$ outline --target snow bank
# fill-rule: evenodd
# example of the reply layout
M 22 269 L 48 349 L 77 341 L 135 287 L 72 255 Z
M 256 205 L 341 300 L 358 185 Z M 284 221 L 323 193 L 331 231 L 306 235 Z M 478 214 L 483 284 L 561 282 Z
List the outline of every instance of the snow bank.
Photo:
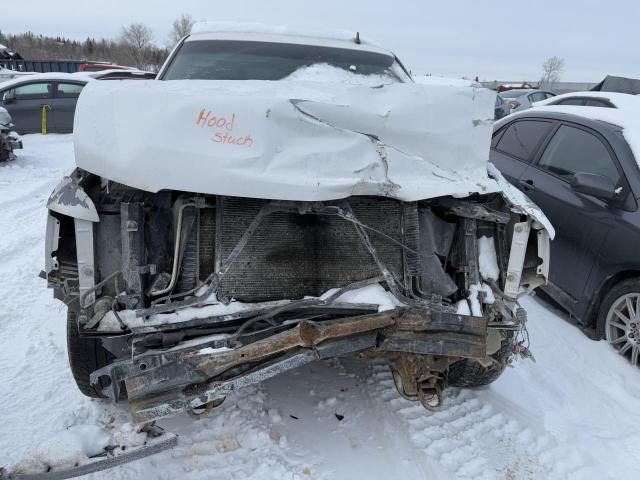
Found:
M 74 128 L 75 153 L 78 166 L 93 173 L 130 186 L 153 192 L 168 189 L 212 194 L 288 200 L 330 200 L 356 195 L 379 195 L 410 201 L 447 195 L 464 196 L 477 192 L 488 193 L 498 191 L 498 185 L 488 177 L 486 169 L 493 122 L 494 93 L 486 89 L 432 85 L 394 84 L 379 88 L 310 82 L 228 81 L 177 80 L 172 81 L 92 82 L 85 87 L 77 105 Z
M 46 438 L 41 441 L 32 454 L 24 458 L 21 462 L 14 466 L 14 473 L 21 474 L 34 474 L 71 467 L 84 463 L 91 457 L 103 453 L 106 447 L 111 444 L 112 436 L 109 432 L 95 425 L 80 425 L 71 427 L 52 438 Z

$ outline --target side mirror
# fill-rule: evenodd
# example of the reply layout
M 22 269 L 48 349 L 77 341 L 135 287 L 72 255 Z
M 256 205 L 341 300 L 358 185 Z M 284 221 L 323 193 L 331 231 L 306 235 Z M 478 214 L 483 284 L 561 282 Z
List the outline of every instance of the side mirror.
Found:
M 3 95 L 2 99 L 5 104 L 9 104 L 15 102 L 16 99 L 14 90 L 10 90 L 6 92 Z
M 574 191 L 594 196 L 603 200 L 608 201 L 615 197 L 615 185 L 611 179 L 605 176 L 601 175 L 580 172 L 572 175 L 570 182 L 571 187 Z

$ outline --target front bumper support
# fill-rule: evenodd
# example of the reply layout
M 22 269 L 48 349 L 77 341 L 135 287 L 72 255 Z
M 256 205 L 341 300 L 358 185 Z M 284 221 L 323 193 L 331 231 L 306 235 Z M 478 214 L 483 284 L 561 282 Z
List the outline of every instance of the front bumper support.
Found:
M 167 350 L 146 352 L 131 359 L 118 361 L 91 374 L 92 383 L 97 384 L 100 377 L 108 377 L 111 382 L 105 393 L 115 400 L 119 398 L 122 383 L 126 386 L 132 416 L 136 423 L 145 423 L 209 403 L 223 397 L 237 388 L 260 382 L 277 374 L 316 360 L 369 350 L 381 354 L 393 352 L 480 359 L 486 356 L 487 318 L 467 316 L 423 306 L 412 306 L 366 315 L 322 321 L 303 320 L 285 331 L 242 345 L 243 336 L 233 341 L 219 338 L 196 344 L 189 342 L 186 347 L 177 346 Z

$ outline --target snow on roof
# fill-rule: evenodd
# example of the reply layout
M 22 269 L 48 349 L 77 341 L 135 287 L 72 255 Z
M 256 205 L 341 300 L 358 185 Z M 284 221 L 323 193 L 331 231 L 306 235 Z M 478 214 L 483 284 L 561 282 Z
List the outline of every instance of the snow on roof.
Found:
M 612 104 L 618 108 L 640 108 L 640 98 L 635 95 L 623 93 L 600 91 L 579 91 L 558 95 L 552 98 L 533 103 L 533 106 L 545 106 L 563 99 L 574 98 L 582 98 L 587 97 L 592 98 L 596 98 L 610 101 Z M 568 106 L 564 105 L 563 108 Z
M 0 50 L 7 50 L 8 48 L 8 47 L 2 44 L 0 44 Z
M 616 108 L 577 106 L 555 106 L 557 105 L 533 107 L 531 110 L 541 112 L 566 113 L 594 120 L 606 122 L 621 127 L 623 135 L 630 147 L 640 167 L 640 98 L 636 105 Z
M 361 36 L 357 32 L 337 29 L 291 27 L 249 22 L 212 22 L 207 21 L 195 23 L 186 41 L 206 39 L 219 39 L 252 40 L 276 42 L 281 42 L 333 46 L 345 48 L 348 44 L 348 48 L 371 50 L 389 54 L 387 50 L 382 49 L 379 43 L 369 38 Z M 356 43 L 356 36 L 358 36 L 360 43 Z
M 26 82 L 31 82 L 41 80 L 54 80 L 63 81 L 67 80 L 82 81 L 89 81 L 94 80 L 90 77 L 80 76 L 74 73 L 74 74 L 59 72 L 49 72 L 47 73 L 41 73 L 31 74 L 24 77 L 14 78 L 0 84 L 3 89 Z M 16 74 L 20 74 L 20 72 L 16 72 Z
M 115 74 L 120 74 L 136 76 L 137 75 L 143 75 L 153 73 L 148 71 L 141 70 L 134 68 L 128 69 L 108 69 L 96 71 L 90 71 L 76 72 L 72 74 L 74 77 L 78 77 L 83 79 L 87 79 L 91 80 L 104 75 Z
M 472 80 L 453 78 L 433 76 L 415 75 L 411 78 L 418 84 L 433 85 L 455 86 L 478 87 L 482 87 L 479 83 Z
M 283 79 L 281 81 L 292 81 L 321 82 L 338 83 L 354 85 L 364 85 L 373 87 L 382 85 L 386 85 L 399 82 L 398 80 L 390 75 L 380 74 L 360 74 L 354 71 L 350 71 L 324 63 L 322 64 L 315 64 L 302 67 L 298 69 Z

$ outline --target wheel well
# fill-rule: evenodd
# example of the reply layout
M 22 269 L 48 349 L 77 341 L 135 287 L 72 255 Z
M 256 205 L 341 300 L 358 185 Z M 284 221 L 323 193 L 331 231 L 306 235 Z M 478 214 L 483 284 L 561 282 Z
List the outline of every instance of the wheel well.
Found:
M 590 305 L 587 312 L 587 322 L 584 323 L 595 328 L 596 326 L 598 314 L 602 301 L 607 294 L 614 286 L 622 281 L 632 278 L 640 278 L 640 270 L 624 270 L 613 275 L 604 280 L 599 288 L 595 291 Z

